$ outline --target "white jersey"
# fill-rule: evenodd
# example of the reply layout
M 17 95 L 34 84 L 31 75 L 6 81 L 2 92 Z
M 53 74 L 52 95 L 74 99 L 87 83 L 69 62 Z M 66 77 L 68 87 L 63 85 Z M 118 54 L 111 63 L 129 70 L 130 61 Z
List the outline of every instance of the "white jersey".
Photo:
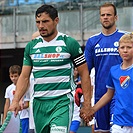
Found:
M 16 87 L 13 83 L 6 88 L 5 98 L 9 98 L 10 102 L 11 105 L 15 92 L 16 88 Z M 29 118 L 29 109 L 27 108 L 28 109 L 23 109 L 23 110 L 19 112 L 20 116 L 20 119 L 27 118 Z M 24 99 L 24 101 L 29 101 L 30 99 L 29 95 L 30 94 L 26 93 Z
M 5 98 L 9 98 L 10 102 L 11 105 L 15 92 L 16 87 L 13 83 L 7 87 L 6 90 L 5 94 Z

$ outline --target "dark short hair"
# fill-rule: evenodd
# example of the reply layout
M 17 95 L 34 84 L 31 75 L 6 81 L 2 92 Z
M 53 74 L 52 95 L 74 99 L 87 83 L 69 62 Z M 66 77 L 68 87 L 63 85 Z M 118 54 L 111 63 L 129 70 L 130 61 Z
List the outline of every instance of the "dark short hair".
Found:
M 114 15 L 116 16 L 117 15 L 117 11 L 115 5 L 111 3 L 104 3 L 104 4 L 100 6 L 100 10 L 102 7 L 108 7 L 112 6 L 114 10 Z
M 45 4 L 43 5 L 36 10 L 35 18 L 36 16 L 37 18 L 40 13 L 44 13 L 44 11 L 47 15 L 48 13 L 50 17 L 53 21 L 57 16 L 58 18 L 58 13 L 57 9 L 52 6 L 53 5 L 47 5 Z
M 10 66 L 9 70 L 9 74 L 13 74 L 17 73 L 19 76 L 21 73 L 21 67 L 18 65 L 14 65 Z

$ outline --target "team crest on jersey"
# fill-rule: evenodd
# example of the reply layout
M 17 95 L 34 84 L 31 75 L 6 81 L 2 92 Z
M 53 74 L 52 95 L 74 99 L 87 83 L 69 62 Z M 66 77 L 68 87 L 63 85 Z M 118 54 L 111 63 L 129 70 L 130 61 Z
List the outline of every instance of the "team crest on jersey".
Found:
M 58 52 L 58 53 L 62 51 L 62 47 L 56 47 L 56 52 Z
M 79 49 L 79 53 L 81 54 L 82 53 L 82 49 L 80 47 Z
M 120 80 L 120 84 L 123 89 L 127 88 L 129 84 L 130 78 L 129 76 L 122 76 L 118 79 Z
M 12 94 L 15 95 L 15 90 L 13 90 Z
M 119 46 L 119 43 L 118 42 L 114 42 L 114 46 L 117 47 Z

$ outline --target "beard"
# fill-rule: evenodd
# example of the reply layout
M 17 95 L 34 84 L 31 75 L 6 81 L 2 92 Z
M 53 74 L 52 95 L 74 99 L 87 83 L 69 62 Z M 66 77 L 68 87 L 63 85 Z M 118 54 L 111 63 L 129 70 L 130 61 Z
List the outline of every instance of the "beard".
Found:
M 115 23 L 111 23 L 113 24 L 106 25 L 102 24 L 102 25 L 105 29 L 109 29 L 115 25 Z
M 40 34 L 43 38 L 44 37 L 48 37 L 52 36 L 55 32 L 54 28 L 50 33 L 45 34 L 41 34 L 41 31 Z

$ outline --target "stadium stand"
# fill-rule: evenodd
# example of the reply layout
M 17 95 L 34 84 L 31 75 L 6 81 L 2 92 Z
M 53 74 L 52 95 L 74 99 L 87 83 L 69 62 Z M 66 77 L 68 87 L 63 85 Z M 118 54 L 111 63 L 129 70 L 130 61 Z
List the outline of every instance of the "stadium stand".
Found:
M 0 81 L 1 85 L 0 87 L 1 91 L 0 96 L 0 113 L 4 112 L 3 111 L 4 101 L 4 93 L 6 86 L 10 83 L 8 72 L 8 67 L 13 64 L 18 63 L 16 64 L 22 65 L 23 50 L 27 42 L 31 40 L 31 35 L 37 30 L 35 24 L 35 16 L 34 14 L 37 7 L 44 3 L 52 4 L 53 5 L 58 8 L 59 12 L 60 21 L 59 26 L 59 31 L 70 35 L 80 42 L 80 43 L 84 48 L 84 45 L 89 36 L 90 36 L 98 32 L 100 28 L 99 15 L 98 9 L 100 5 L 104 3 L 105 2 L 113 2 L 117 6 L 118 16 L 118 20 L 117 25 L 120 29 L 129 31 L 133 31 L 133 0 L 77 0 L 0 0 Z

